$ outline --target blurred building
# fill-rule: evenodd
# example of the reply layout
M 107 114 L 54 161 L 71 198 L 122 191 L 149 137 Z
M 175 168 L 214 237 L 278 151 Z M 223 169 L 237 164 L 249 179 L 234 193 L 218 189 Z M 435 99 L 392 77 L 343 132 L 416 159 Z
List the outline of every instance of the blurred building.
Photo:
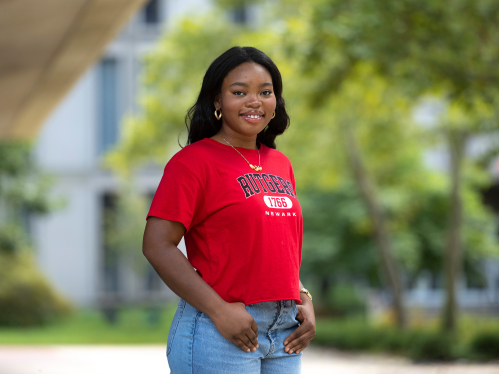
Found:
M 132 114 L 137 110 L 136 101 L 141 69 L 141 57 L 153 47 L 158 39 L 176 19 L 186 15 L 203 13 L 211 8 L 210 0 L 150 0 L 133 18 L 117 37 L 108 45 L 103 55 L 79 80 L 42 126 L 36 145 L 35 156 L 43 170 L 56 179 L 55 195 L 65 200 L 64 207 L 50 215 L 36 220 L 33 226 L 33 235 L 36 241 L 39 264 L 56 287 L 78 305 L 93 306 L 117 297 L 123 302 L 142 302 L 147 300 L 168 298 L 171 294 L 152 268 L 145 274 L 136 274 L 129 265 L 113 257 L 106 245 L 104 225 L 106 211 L 113 208 L 119 181 L 109 171 L 102 167 L 102 155 L 116 144 L 120 136 L 120 122 L 125 114 Z M 152 196 L 162 175 L 162 168 L 141 170 L 136 180 L 137 186 L 144 195 Z M 242 7 L 227 15 L 238 22 L 247 22 L 252 8 Z

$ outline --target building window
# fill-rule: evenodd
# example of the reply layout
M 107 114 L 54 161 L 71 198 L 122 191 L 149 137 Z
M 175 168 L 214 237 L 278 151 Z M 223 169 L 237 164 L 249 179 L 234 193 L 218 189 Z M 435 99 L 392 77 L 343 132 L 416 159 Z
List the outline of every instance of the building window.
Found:
M 120 259 L 116 249 L 109 245 L 109 237 L 112 227 L 116 208 L 117 198 L 115 194 L 107 193 L 101 196 L 102 218 L 102 229 L 101 233 L 102 241 L 102 280 L 103 278 L 102 290 L 107 294 L 116 294 L 121 291 L 120 270 Z
M 117 61 L 114 59 L 105 59 L 100 62 L 99 77 L 100 101 L 100 113 L 99 123 L 100 127 L 99 136 L 99 154 L 107 151 L 116 143 L 118 136 L 118 89 L 117 84 L 118 80 L 117 73 Z
M 243 24 L 247 24 L 248 22 L 248 10 L 246 5 L 244 4 L 240 4 L 233 9 L 232 14 L 232 18 L 235 23 Z
M 143 17 L 144 23 L 151 25 L 157 24 L 161 22 L 160 11 L 160 1 L 158 0 L 150 0 L 144 7 L 142 13 L 143 13 Z

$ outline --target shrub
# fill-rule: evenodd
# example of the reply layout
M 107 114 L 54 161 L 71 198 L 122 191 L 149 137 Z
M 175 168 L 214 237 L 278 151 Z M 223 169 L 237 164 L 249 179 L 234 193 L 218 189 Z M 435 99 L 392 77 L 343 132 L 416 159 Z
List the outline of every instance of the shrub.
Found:
M 323 318 L 317 320 L 317 331 L 313 343 L 320 345 L 328 346 L 343 350 L 389 352 L 408 356 L 415 361 L 449 361 L 458 357 L 457 352 L 458 348 L 463 348 L 457 346 L 457 339 L 451 335 L 436 331 L 425 329 L 413 330 L 415 329 L 401 330 L 393 326 L 377 325 L 372 324 L 364 318 L 355 317 L 338 319 L 329 319 Z
M 394 327 L 377 327 L 374 333 L 376 337 L 374 346 L 373 347 L 375 350 L 384 351 L 395 353 L 406 353 L 410 349 L 412 336 L 410 332 L 402 331 Z
M 414 332 L 410 340 L 409 356 L 416 361 L 449 361 L 455 359 L 454 346 L 456 340 L 451 335 L 441 332 L 419 331 L 421 332 Z
M 53 290 L 45 278 L 38 270 L 31 256 L 24 254 L 0 254 L 0 326 L 24 327 L 29 326 L 43 325 L 68 314 L 71 309 L 70 304 Z
M 336 320 L 318 320 L 318 325 L 315 337 L 313 341 L 316 344 L 335 347 L 335 348 L 347 350 L 362 350 L 371 349 L 373 345 L 373 339 L 377 339 L 372 333 L 372 329 L 364 319 L 357 317 L 356 318 L 352 318 Z
M 492 331 L 484 331 L 476 333 L 470 343 L 470 352 L 472 356 L 481 360 L 488 360 L 499 359 L 499 333 Z
M 338 283 L 330 290 L 327 301 L 325 306 L 329 309 L 331 313 L 338 316 L 357 315 L 365 313 L 366 309 L 366 304 L 364 299 L 360 296 L 357 288 L 353 285 Z

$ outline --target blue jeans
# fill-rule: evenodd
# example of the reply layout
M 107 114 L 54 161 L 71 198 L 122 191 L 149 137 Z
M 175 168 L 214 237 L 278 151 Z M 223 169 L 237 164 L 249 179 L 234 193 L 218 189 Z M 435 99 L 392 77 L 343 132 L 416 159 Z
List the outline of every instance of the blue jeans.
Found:
M 284 340 L 297 328 L 299 323 L 296 318 L 298 312 L 295 302 L 291 300 L 266 302 L 247 305 L 246 310 L 251 314 L 258 326 L 258 338 L 259 348 L 254 352 L 245 352 L 233 343 L 222 336 L 218 331 L 210 318 L 181 299 L 170 328 L 167 345 L 167 357 L 172 374 L 219 374 L 223 373 L 240 374 L 298 374 L 301 370 L 301 354 L 289 354 L 284 351 Z

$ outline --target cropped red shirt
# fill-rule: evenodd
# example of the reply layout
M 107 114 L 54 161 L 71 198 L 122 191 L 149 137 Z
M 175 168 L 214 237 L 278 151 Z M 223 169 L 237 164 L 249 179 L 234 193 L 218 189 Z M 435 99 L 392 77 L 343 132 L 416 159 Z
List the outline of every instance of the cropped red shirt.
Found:
M 291 163 L 283 153 L 260 144 L 260 152 L 262 171 L 256 172 L 249 167 L 247 162 L 231 147 L 207 138 L 182 148 L 166 165 L 163 176 L 153 199 L 148 215 L 182 223 L 186 229 L 185 238 L 188 260 L 206 282 L 227 302 L 241 301 L 247 305 L 259 302 L 278 300 L 294 300 L 299 303 L 299 271 L 301 260 L 303 230 L 302 213 L 295 191 L 295 182 Z M 237 148 L 251 164 L 258 165 L 258 151 L 241 148 Z

